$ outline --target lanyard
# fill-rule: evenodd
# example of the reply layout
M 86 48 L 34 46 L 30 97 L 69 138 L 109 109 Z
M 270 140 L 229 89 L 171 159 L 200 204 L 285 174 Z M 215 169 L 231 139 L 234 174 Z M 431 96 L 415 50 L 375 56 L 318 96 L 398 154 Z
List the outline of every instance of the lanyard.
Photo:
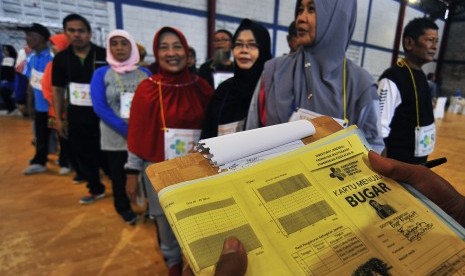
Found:
M 153 77 L 149 77 L 149 80 L 158 85 L 159 95 L 160 109 L 162 124 L 162 131 L 166 131 L 167 130 L 166 125 L 166 123 L 164 115 L 163 99 L 162 94 L 162 83 L 160 79 L 160 81 L 156 81 L 151 78 Z
M 347 77 L 346 79 L 347 72 L 346 71 L 347 65 L 346 66 L 347 61 L 345 56 L 344 58 L 343 77 L 343 104 L 344 112 L 343 116 L 344 122 L 345 125 L 349 125 L 349 121 L 347 117 L 347 90 L 346 92 L 347 86 Z
M 347 117 L 347 61 L 346 57 L 344 57 L 343 66 L 343 121 L 344 127 L 348 126 L 349 124 L 349 120 Z M 308 99 L 309 101 L 312 96 L 312 93 L 308 95 Z M 295 102 L 291 103 L 293 104 L 292 109 L 295 109 Z
M 410 67 L 404 58 L 402 59 L 400 59 L 397 63 L 398 66 L 402 68 L 404 66 L 406 66 L 409 71 L 413 85 L 415 96 L 416 108 L 417 126 L 419 128 L 420 128 L 419 109 L 418 94 L 415 79 L 412 71 Z
M 115 78 L 117 82 L 121 92 L 123 93 L 127 92 L 124 89 L 124 87 L 119 75 L 117 72 L 113 71 L 115 75 Z M 136 69 L 137 71 L 138 76 L 139 78 L 139 82 L 143 80 L 146 77 L 138 70 L 140 69 Z

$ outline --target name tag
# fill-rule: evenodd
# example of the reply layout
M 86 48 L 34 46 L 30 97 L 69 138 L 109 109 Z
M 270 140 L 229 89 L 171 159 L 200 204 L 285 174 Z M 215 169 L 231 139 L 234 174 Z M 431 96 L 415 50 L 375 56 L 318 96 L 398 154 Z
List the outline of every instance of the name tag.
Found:
M 92 106 L 92 103 L 90 95 L 90 84 L 75 83 L 71 82 L 69 85 L 69 96 L 70 104 L 80 106 Z
M 432 125 L 425 126 L 418 128 L 418 126 L 415 130 L 415 157 L 421 157 L 426 156 L 432 153 L 434 149 L 435 143 L 435 134 L 436 132 L 435 123 L 430 124 Z
M 289 120 L 289 122 L 301 120 L 310 120 L 324 115 L 302 108 L 298 108 L 297 110 L 293 112 Z M 332 118 L 344 128 L 348 127 L 348 123 L 343 120 L 343 119 L 332 117 Z
M 242 120 L 240 121 L 234 122 L 226 124 L 219 125 L 218 128 L 218 136 L 220 136 L 234 133 L 242 131 L 244 127 L 244 120 Z
M 2 66 L 11 67 L 15 66 L 14 65 L 14 61 L 15 62 L 13 58 L 9 57 L 4 57 L 2 62 Z
M 120 117 L 124 119 L 129 119 L 130 109 L 134 95 L 136 93 L 128 92 L 121 92 L 120 95 Z
M 194 151 L 194 147 L 200 139 L 201 129 L 177 129 L 169 128 L 164 131 L 165 147 L 165 160 L 167 160 L 186 155 Z
M 216 72 L 213 74 L 214 84 L 214 89 L 216 89 L 219 85 L 220 84 L 224 81 L 232 77 L 233 77 L 233 73 L 227 72 Z
M 31 73 L 30 83 L 33 88 L 38 90 L 42 90 L 42 84 L 43 72 L 40 72 L 32 68 Z

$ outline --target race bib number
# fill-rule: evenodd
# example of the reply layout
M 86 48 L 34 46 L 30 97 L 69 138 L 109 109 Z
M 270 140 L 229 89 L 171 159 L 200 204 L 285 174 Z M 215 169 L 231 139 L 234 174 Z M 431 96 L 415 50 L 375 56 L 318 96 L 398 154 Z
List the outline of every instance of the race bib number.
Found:
M 90 95 L 90 84 L 74 83 L 70 83 L 69 88 L 69 100 L 72 105 L 81 106 L 92 106 L 92 103 Z
M 120 95 L 120 117 L 124 119 L 129 119 L 130 109 L 134 95 L 134 93 L 128 92 L 121 92 Z
M 32 68 L 31 73 L 30 83 L 33 88 L 38 90 L 42 90 L 42 84 L 43 72 L 40 72 Z
M 2 66 L 8 67 L 12 67 L 14 66 L 14 62 L 15 62 L 13 58 L 9 57 L 4 57 L 2 61 Z
M 216 89 L 219 85 L 220 84 L 224 81 L 232 77 L 233 77 L 233 73 L 227 72 L 215 72 L 213 75 L 214 85 L 214 89 Z
M 435 139 L 436 133 L 435 123 L 431 123 L 433 124 L 426 126 L 418 128 L 418 126 L 415 130 L 415 157 L 421 157 L 426 156 L 432 153 L 434 149 L 435 143 L 436 137 Z
M 165 159 L 167 160 L 186 155 L 194 150 L 194 146 L 196 145 L 200 138 L 201 130 L 199 129 L 177 129 L 169 128 L 164 131 L 165 145 Z
M 289 120 L 289 122 L 301 120 L 309 120 L 325 115 L 320 114 L 316 112 L 312 111 L 302 108 L 298 108 L 297 110 L 293 112 Z M 348 122 L 342 119 L 338 118 L 332 117 L 335 121 L 345 128 L 348 126 Z
M 220 136 L 234 133 L 242 131 L 244 127 L 244 120 L 242 120 L 240 121 L 234 122 L 226 124 L 220 125 L 218 127 L 218 136 Z

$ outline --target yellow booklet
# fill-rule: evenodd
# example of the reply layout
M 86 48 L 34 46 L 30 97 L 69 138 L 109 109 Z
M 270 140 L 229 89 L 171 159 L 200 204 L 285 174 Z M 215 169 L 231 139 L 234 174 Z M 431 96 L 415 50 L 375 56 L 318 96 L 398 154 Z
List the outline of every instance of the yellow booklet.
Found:
M 202 178 L 167 187 L 159 192 L 160 202 L 187 259 L 194 272 L 199 275 L 212 275 L 224 241 L 228 236 L 236 236 L 244 243 L 249 259 L 247 275 L 452 275 L 465 270 L 465 243 L 429 209 L 399 184 L 372 171 L 367 158 L 367 144 L 359 130 L 352 126 L 284 155 L 273 158 L 241 170 Z

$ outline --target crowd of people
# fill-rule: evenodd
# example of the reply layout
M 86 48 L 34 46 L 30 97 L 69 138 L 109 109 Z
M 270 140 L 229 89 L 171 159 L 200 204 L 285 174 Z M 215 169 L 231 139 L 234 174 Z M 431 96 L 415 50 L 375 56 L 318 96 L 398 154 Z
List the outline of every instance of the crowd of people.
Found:
M 29 80 L 28 91 L 34 124 L 35 154 L 23 174 L 30 175 L 46 172 L 50 135 L 58 134 L 60 151 L 59 159 L 60 173 L 64 175 L 74 170 L 76 182 L 87 182 L 88 194 L 79 199 L 80 204 L 91 204 L 106 196 L 106 188 L 100 178 L 100 170 L 104 171 L 111 181 L 115 210 L 126 223 L 133 225 L 139 217 L 131 208 L 142 186 L 148 201 L 148 213 L 155 223 L 161 250 L 172 275 L 180 275 L 182 271 L 181 251 L 159 203 L 156 193 L 143 170 L 148 165 L 188 154 L 200 138 L 208 138 L 260 127 L 288 122 L 292 115 L 307 110 L 318 114 L 332 116 L 344 126 L 355 124 L 360 128 L 375 152 L 400 161 L 385 158 L 373 153 L 369 155 L 373 168 L 381 174 L 412 184 L 463 224 L 462 212 L 448 203 L 448 197 L 462 206 L 465 201 L 447 182 L 424 167 L 413 165 L 424 163 L 434 148 L 435 132 L 431 92 L 421 66 L 433 60 L 437 49 L 438 27 L 429 18 L 416 18 L 406 25 L 402 39 L 406 57 L 384 72 L 377 83 L 368 72 L 344 57 L 356 25 L 356 0 L 342 1 L 297 0 L 294 20 L 289 26 L 287 38 L 290 53 L 273 59 L 271 52 L 271 40 L 267 28 L 255 21 L 244 18 L 233 34 L 223 29 L 216 31 L 212 42 L 215 49 L 214 55 L 197 69 L 195 52 L 179 29 L 167 26 L 161 28 L 155 33 L 152 46 L 156 62 L 149 65 L 143 61 L 147 51 L 125 30 L 114 30 L 107 35 L 106 49 L 91 43 L 92 28 L 87 19 L 77 14 L 67 15 L 63 20 L 63 33 L 52 36 L 47 28 L 37 23 L 21 28 L 26 34 L 26 44 L 31 51 L 26 60 L 24 69 L 18 69 L 16 50 L 9 45 L 3 45 L 0 91 L 8 113 L 13 113 L 16 107 L 12 99 L 13 94 L 18 105 L 24 105 L 24 98 L 16 97 L 15 77 L 22 74 Z M 240 255 L 235 259 L 245 273 L 247 261 L 239 240 L 232 238 L 226 241 L 225 248 Z M 424 178 L 439 182 L 441 186 L 426 186 Z M 143 184 L 139 186 L 139 175 Z

